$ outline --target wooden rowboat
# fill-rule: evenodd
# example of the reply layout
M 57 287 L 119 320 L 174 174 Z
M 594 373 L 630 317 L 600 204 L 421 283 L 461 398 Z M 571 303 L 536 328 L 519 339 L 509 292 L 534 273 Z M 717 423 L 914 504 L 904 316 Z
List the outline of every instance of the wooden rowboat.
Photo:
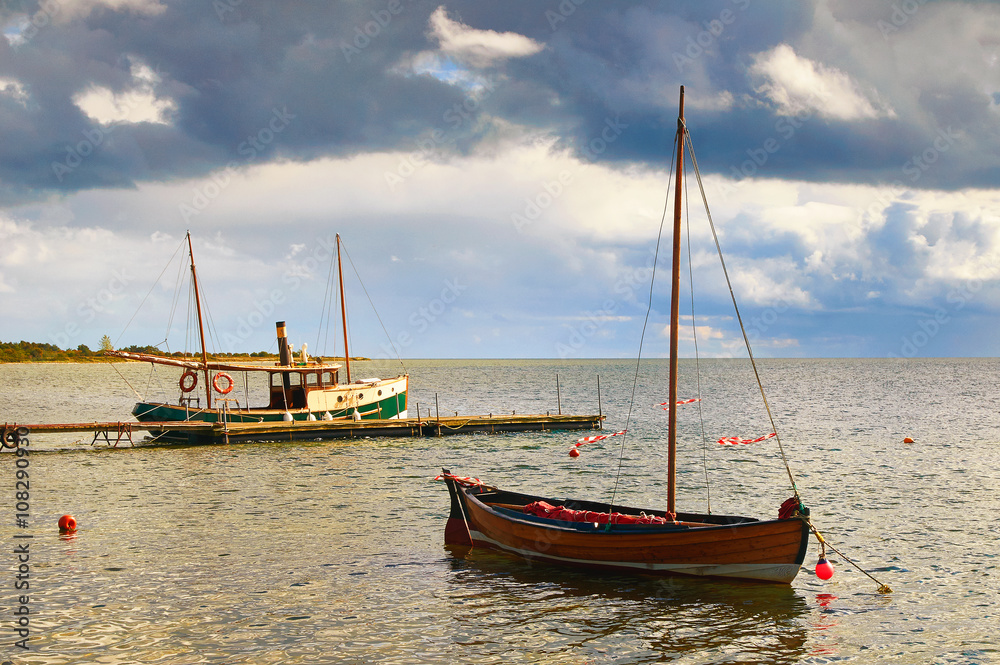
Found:
M 793 496 L 781 506 L 776 519 L 684 513 L 675 510 L 676 474 L 677 404 L 700 400 L 677 400 L 677 377 L 682 195 L 684 152 L 689 140 L 683 114 L 685 89 L 680 89 L 673 223 L 669 392 L 667 433 L 668 457 L 666 510 L 628 508 L 603 502 L 547 498 L 497 489 L 472 478 L 460 478 L 446 471 L 441 476 L 447 483 L 452 501 L 445 534 L 446 544 L 494 548 L 532 560 L 610 570 L 744 579 L 788 584 L 795 578 L 805 557 L 811 528 L 807 509 L 802 506 L 790 472 Z M 753 443 L 777 437 L 776 431 L 756 440 L 720 439 L 718 443 Z
M 802 515 L 796 513 L 786 518 L 762 521 L 746 517 L 681 513 L 674 519 L 664 511 L 615 506 L 619 514 L 632 517 L 655 516 L 665 520 L 662 524 L 580 522 L 539 517 L 524 511 L 525 507 L 537 502 L 593 513 L 588 516 L 604 521 L 610 520 L 607 503 L 541 497 L 502 490 L 452 475 L 445 469 L 443 475 L 451 495 L 451 511 L 446 525 L 445 540 L 447 544 L 491 548 L 504 551 L 535 561 L 619 571 L 735 578 L 789 584 L 795 577 L 805 557 L 810 529 Z

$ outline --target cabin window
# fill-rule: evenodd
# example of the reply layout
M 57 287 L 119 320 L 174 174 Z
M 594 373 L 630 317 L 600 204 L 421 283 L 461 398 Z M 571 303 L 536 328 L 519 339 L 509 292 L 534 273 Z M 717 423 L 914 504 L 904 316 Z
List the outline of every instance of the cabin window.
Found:
M 294 387 L 302 385 L 302 377 L 300 373 L 296 372 L 291 372 L 288 374 L 289 378 L 289 385 Z
M 382 390 L 378 390 L 377 395 L 380 396 L 382 395 Z
M 342 395 L 338 395 L 337 400 L 338 403 L 343 401 L 344 397 Z
M 318 373 L 307 373 L 305 376 L 306 381 L 306 385 L 310 387 L 319 387 L 319 379 L 320 378 Z
M 334 373 L 330 372 L 322 372 L 322 384 L 326 386 L 330 386 L 336 384 Z

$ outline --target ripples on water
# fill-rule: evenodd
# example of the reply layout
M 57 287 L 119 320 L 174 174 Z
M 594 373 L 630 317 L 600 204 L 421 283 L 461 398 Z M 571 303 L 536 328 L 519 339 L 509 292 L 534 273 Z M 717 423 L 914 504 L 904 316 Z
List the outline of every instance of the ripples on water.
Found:
M 441 467 L 514 488 L 606 499 L 619 455 L 619 440 L 587 446 L 575 461 L 565 455 L 577 435 L 560 433 L 199 447 L 142 446 L 113 450 L 76 435 L 31 437 L 32 639 L 27 654 L 13 647 L 13 556 L 8 554 L 0 618 L 0 654 L 20 663 L 568 663 L 988 663 L 1000 659 L 993 636 L 998 593 L 996 570 L 998 463 L 995 382 L 1000 366 L 995 360 L 866 361 L 763 361 L 763 378 L 801 494 L 830 542 L 896 591 L 890 595 L 875 594 L 876 584 L 832 553 L 837 575 L 823 584 L 810 573 L 819 550 L 811 543 L 806 568 L 790 587 L 590 574 L 527 564 L 493 552 L 446 550 L 441 543 L 448 504 L 445 487 L 431 480 Z M 410 363 L 412 402 L 446 413 L 556 412 L 555 374 L 559 373 L 563 412 L 596 412 L 598 374 L 609 428 L 623 428 L 633 365 L 617 361 L 426 361 Z M 681 409 L 683 441 L 678 503 L 696 510 L 706 507 L 704 459 L 711 479 L 713 511 L 771 515 L 790 491 L 774 445 L 733 448 L 702 444 L 694 409 Z M 107 365 L 2 365 L 4 420 L 48 422 L 118 420 L 128 413 L 135 396 Z M 634 407 L 618 500 L 635 505 L 662 505 L 666 459 L 662 434 L 665 363 L 653 362 L 640 375 L 640 393 L 650 396 Z M 756 435 L 767 431 L 752 390 L 733 386 L 748 369 L 739 361 L 702 361 L 703 412 L 708 437 Z M 148 366 L 118 366 L 137 390 L 172 394 L 176 375 L 149 376 Z M 60 536 L 54 525 L 63 513 L 73 513 L 81 527 L 74 536 Z M 0 455 L 0 485 L 13 492 L 13 458 Z M 692 365 L 686 363 L 682 396 L 693 395 Z M 13 543 L 12 514 L 0 522 L 4 542 Z

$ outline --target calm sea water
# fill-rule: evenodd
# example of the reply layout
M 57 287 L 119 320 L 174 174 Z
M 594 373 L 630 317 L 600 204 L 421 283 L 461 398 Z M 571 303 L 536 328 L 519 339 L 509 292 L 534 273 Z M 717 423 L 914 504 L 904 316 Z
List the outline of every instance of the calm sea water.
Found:
M 664 361 L 643 364 L 624 454 L 620 437 L 583 447 L 581 458 L 566 455 L 579 433 L 543 433 L 198 447 L 90 445 L 90 435 L 34 435 L 30 441 L 30 512 L 26 528 L 15 527 L 15 456 L 0 454 L 0 487 L 7 498 L 0 528 L 0 659 L 18 663 L 568 663 L 987 663 L 1000 661 L 995 635 L 1000 595 L 997 567 L 1000 418 L 995 395 L 1000 361 L 991 359 L 940 360 L 761 360 L 762 375 L 792 472 L 817 527 L 838 550 L 895 591 L 878 595 L 877 584 L 832 552 L 836 576 L 824 583 L 811 572 L 819 551 L 813 541 L 804 570 L 790 587 L 591 574 L 532 565 L 487 551 L 449 552 L 442 544 L 448 501 L 444 484 L 432 480 L 442 467 L 513 489 L 607 499 L 622 457 L 618 496 L 625 503 L 662 507 L 665 488 Z M 702 414 L 709 443 L 703 445 L 698 405 L 683 407 L 678 506 L 685 509 L 770 516 L 791 493 L 774 441 L 736 449 L 711 443 L 720 436 L 756 436 L 770 431 L 743 360 L 701 361 Z M 635 364 L 623 361 L 408 361 L 412 403 L 446 413 L 605 412 L 610 431 L 624 427 Z M 176 399 L 176 372 L 151 375 L 148 365 L 1 365 L 0 420 L 24 422 L 123 420 L 139 393 Z M 29 650 L 17 648 L 18 608 L 16 545 L 30 541 Z M 696 396 L 694 364 L 685 361 L 681 397 Z M 61 537 L 55 524 L 62 513 L 75 515 L 80 530 Z M 392 375 L 399 366 L 362 368 L 365 375 Z

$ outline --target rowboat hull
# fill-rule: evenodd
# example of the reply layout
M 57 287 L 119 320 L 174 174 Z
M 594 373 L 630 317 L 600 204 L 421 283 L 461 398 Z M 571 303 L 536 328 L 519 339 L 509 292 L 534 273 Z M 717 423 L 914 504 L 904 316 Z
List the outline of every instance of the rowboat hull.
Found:
M 446 543 L 497 549 L 534 561 L 618 571 L 731 578 L 788 584 L 796 577 L 806 554 L 809 531 L 808 524 L 801 518 L 761 521 L 744 517 L 686 514 L 678 514 L 676 523 L 661 525 L 579 523 L 537 517 L 518 511 L 516 507 L 540 500 L 578 510 L 607 511 L 607 504 L 546 498 L 482 487 L 464 486 L 446 476 L 453 506 L 446 529 Z M 615 511 L 636 516 L 641 513 L 664 516 L 664 512 L 615 506 Z

